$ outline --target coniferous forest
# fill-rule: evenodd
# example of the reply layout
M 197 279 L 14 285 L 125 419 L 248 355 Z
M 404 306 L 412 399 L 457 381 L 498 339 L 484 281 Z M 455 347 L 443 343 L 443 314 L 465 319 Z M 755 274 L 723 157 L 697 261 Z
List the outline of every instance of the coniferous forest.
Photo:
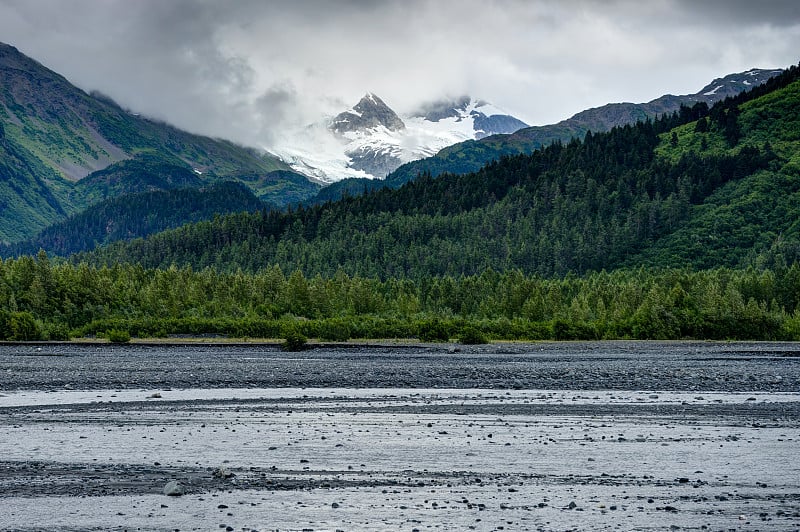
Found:
M 397 190 L 381 189 L 311 207 L 228 214 L 140 239 L 118 242 L 64 259 L 41 254 L 4 260 L 0 273 L 0 337 L 15 340 L 93 335 L 122 330 L 138 336 L 211 333 L 242 337 L 284 337 L 292 331 L 323 340 L 417 337 L 424 340 L 561 339 L 647 338 L 800 339 L 800 93 L 797 66 L 760 87 L 709 107 L 702 103 L 659 118 L 543 148 L 531 154 L 505 157 L 470 175 L 421 176 Z

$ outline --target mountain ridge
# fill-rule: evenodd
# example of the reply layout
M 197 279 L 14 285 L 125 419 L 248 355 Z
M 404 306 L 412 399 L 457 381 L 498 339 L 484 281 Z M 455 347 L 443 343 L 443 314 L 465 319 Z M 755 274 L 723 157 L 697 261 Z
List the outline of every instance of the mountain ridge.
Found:
M 680 96 L 666 94 L 645 103 L 611 103 L 585 110 L 555 124 L 522 128 L 510 134 L 492 135 L 447 146 L 433 156 L 404 164 L 395 170 L 382 181 L 371 181 L 351 179 L 329 185 L 321 190 L 311 203 L 320 203 L 363 192 L 385 187 L 396 188 L 422 174 L 438 175 L 444 173 L 463 174 L 479 170 L 482 166 L 503 156 L 528 153 L 554 142 L 567 142 L 573 138 L 583 138 L 588 131 L 597 132 L 607 131 L 613 127 L 637 122 L 679 110 L 681 105 L 691 106 L 697 103 L 711 104 L 755 87 L 782 71 L 778 69 L 753 69 L 744 72 L 730 74 L 713 80 L 695 93 Z
M 667 113 L 678 111 L 681 105 L 690 106 L 702 102 L 709 105 L 759 85 L 782 71 L 778 69 L 754 69 L 745 72 L 729 74 L 721 78 L 716 78 L 696 93 L 678 96 L 666 94 L 645 103 L 612 103 L 579 112 L 569 118 L 548 126 L 531 126 L 507 135 L 496 135 L 475 141 L 449 146 L 431 158 L 413 162 L 401 167 L 385 179 L 389 186 L 397 186 L 412 179 L 420 173 L 429 172 L 434 176 L 444 172 L 461 173 L 478 170 L 481 166 L 504 155 L 527 153 L 553 142 L 567 142 L 574 137 L 582 138 L 588 131 L 597 132 L 607 131 L 616 126 L 630 124 Z

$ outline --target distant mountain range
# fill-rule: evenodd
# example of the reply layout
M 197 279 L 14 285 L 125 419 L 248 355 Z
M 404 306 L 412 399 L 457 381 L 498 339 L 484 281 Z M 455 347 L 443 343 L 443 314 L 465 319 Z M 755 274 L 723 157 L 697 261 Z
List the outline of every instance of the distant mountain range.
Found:
M 431 156 L 443 148 L 462 141 L 478 139 L 501 133 L 512 133 L 528 125 L 486 102 L 463 96 L 454 100 L 443 100 L 422 105 L 417 111 L 401 117 L 375 94 L 367 93 L 355 106 L 331 118 L 309 126 L 297 135 L 292 136 L 271 150 L 298 171 L 327 184 L 349 178 L 382 179 L 404 163 Z
M 488 163 L 506 155 L 529 153 L 555 142 L 567 142 L 573 138 L 583 138 L 587 132 L 605 132 L 615 127 L 678 111 L 683 106 L 690 106 L 701 102 L 712 105 L 716 102 L 762 84 L 782 70 L 752 69 L 748 71 L 715 79 L 696 93 L 679 96 L 667 94 L 646 103 L 614 103 L 583 111 L 567 119 L 552 125 L 526 127 L 509 134 L 495 134 L 446 146 L 433 156 L 406 163 L 390 173 L 384 181 L 369 181 L 362 179 L 349 179 L 336 183 L 321 190 L 315 201 L 321 202 L 339 198 L 345 193 L 356 194 L 366 190 L 387 187 L 396 188 L 424 173 L 435 176 L 445 173 L 463 174 L 476 171 Z
M 529 153 L 552 142 L 584 137 L 587 131 L 602 131 L 700 102 L 712 103 L 757 85 L 781 71 L 754 70 L 717 79 L 694 95 L 664 96 L 645 104 L 614 104 L 587 110 L 555 125 L 531 127 L 487 103 L 466 96 L 422 105 L 413 113 L 401 116 L 374 94 L 366 94 L 354 107 L 304 130 L 297 144 L 277 146 L 272 154 L 213 138 L 195 135 L 124 109 L 100 93 L 87 93 L 13 47 L 0 43 L 0 243 L 20 243 L 11 249 L 34 249 L 38 246 L 68 252 L 176 226 L 233 210 L 255 210 L 254 198 L 268 209 L 337 198 L 342 195 L 385 186 L 396 188 L 420 174 L 468 173 L 506 154 Z M 137 219 L 161 216 L 167 223 L 136 223 Z M 233 182 L 247 187 L 216 186 L 223 182 Z M 37 239 L 39 232 L 54 224 L 59 225 Z M 158 209 L 173 209 L 168 217 Z M 78 240 L 63 235 L 85 235 Z M 337 181 L 324 188 L 319 183 Z

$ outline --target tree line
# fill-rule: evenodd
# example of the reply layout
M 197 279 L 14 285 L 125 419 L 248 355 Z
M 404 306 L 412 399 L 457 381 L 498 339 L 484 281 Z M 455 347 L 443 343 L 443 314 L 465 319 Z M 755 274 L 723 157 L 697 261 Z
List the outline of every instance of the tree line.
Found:
M 274 265 L 256 273 L 222 272 L 209 268 L 197 271 L 190 268 L 146 269 L 138 265 L 94 266 L 51 261 L 44 252 L 36 256 L 0 261 L 0 338 L 13 340 L 60 339 L 124 330 L 135 336 L 212 333 L 240 337 L 284 338 L 288 330 L 297 330 L 312 338 L 343 340 L 351 338 L 420 338 L 430 340 L 458 339 L 471 331 L 489 339 L 527 340 L 640 338 L 645 339 L 709 338 L 714 339 L 777 339 L 800 340 L 800 265 L 774 270 L 742 270 L 720 269 L 697 272 L 683 269 L 654 270 L 636 269 L 549 278 L 525 274 L 518 270 L 500 272 L 489 269 L 473 276 L 424 276 L 414 280 L 352 276 L 339 269 L 334 275 L 306 277 L 299 269 L 289 273 Z

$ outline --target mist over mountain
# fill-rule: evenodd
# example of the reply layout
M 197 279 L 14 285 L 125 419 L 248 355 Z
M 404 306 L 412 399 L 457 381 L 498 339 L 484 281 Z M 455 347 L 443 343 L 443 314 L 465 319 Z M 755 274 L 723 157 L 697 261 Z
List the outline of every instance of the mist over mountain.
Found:
M 785 268 L 800 259 L 799 136 L 800 68 L 793 67 L 769 79 L 766 83 L 709 107 L 703 100 L 652 120 L 620 126 L 565 143 L 553 143 L 534 152 L 503 158 L 468 174 L 424 175 L 396 189 L 384 189 L 294 211 L 234 215 L 173 230 L 131 243 L 117 243 L 80 258 L 103 264 L 127 262 L 160 268 L 175 263 L 200 269 L 210 265 L 256 272 L 271 261 L 283 271 L 332 278 L 341 271 L 348 275 L 384 279 L 410 279 L 420 281 L 507 272 L 553 277 L 644 266 L 656 268 Z M 453 304 L 460 305 L 468 295 L 462 293 Z M 530 304 L 547 307 L 546 298 Z
M 356 105 L 328 120 L 323 120 L 306 128 L 270 149 L 296 170 L 324 183 L 330 183 L 350 178 L 381 179 L 405 163 L 433 155 L 443 148 L 468 139 L 478 139 L 500 133 L 511 133 L 528 125 L 484 101 L 465 96 L 423 104 L 415 111 L 401 116 L 375 94 L 367 93 Z

